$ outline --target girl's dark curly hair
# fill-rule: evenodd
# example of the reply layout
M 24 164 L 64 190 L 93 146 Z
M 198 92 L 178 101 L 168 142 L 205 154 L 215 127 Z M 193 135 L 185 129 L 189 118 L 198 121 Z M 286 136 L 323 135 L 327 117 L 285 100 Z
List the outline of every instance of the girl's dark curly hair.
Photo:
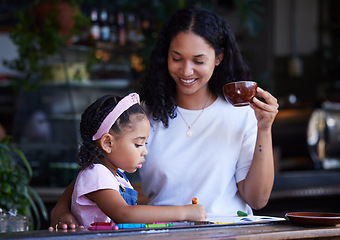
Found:
M 157 121 L 162 121 L 165 127 L 168 127 L 168 118 L 176 118 L 176 105 L 175 101 L 176 95 L 176 86 L 168 71 L 168 67 L 167 63 L 169 46 L 173 38 L 180 32 L 191 32 L 205 39 L 208 44 L 215 50 L 216 57 L 223 51 L 224 57 L 221 63 L 215 68 L 212 76 L 208 84 L 212 92 L 221 96 L 223 95 L 222 89 L 223 85 L 229 82 L 243 80 L 251 80 L 252 78 L 249 68 L 243 59 L 234 35 L 225 21 L 215 13 L 207 9 L 191 7 L 180 10 L 166 22 L 160 32 L 159 38 L 151 55 L 149 68 L 147 70 L 140 89 L 141 98 L 145 103 L 151 118 Z
M 100 159 L 105 157 L 104 153 L 103 153 L 99 147 L 95 145 L 95 141 L 92 140 L 93 134 L 94 136 L 103 121 L 106 117 L 114 108 L 117 104 L 122 98 L 120 97 L 109 95 L 105 95 L 97 100 L 88 107 L 84 112 L 81 117 L 80 128 L 80 132 L 83 142 L 80 147 L 78 153 L 78 163 L 82 169 L 89 167 L 93 167 L 93 163 L 100 163 Z M 111 128 L 115 133 L 116 135 L 120 135 L 125 128 L 129 126 L 130 122 L 130 117 L 135 114 L 142 114 L 146 116 L 146 114 L 142 107 L 138 104 L 134 104 L 120 115 Z

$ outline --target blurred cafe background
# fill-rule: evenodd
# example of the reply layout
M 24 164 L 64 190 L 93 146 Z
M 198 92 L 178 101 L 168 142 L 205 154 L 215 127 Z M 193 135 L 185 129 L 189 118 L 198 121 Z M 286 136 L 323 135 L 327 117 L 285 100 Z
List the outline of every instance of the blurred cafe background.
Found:
M 340 4 L 340 0 L 205 0 L 198 1 L 180 0 L 55 0 L 58 11 L 48 4 L 54 1 L 30 0 L 0 0 L 0 123 L 4 132 L 11 136 L 11 142 L 24 153 L 32 169 L 30 184 L 42 199 L 49 212 L 67 185 L 71 182 L 78 170 L 76 159 L 77 149 L 80 139 L 78 128 L 81 114 L 87 105 L 104 94 L 124 94 L 138 90 L 141 78 L 160 27 L 168 17 L 178 9 L 186 6 L 195 5 L 212 9 L 225 18 L 236 35 L 243 53 L 252 70 L 254 78 L 260 86 L 276 96 L 280 105 L 280 111 L 273 125 L 273 143 L 276 173 L 274 188 L 269 203 L 264 209 L 254 212 L 259 215 L 270 215 L 283 217 L 286 212 L 297 211 L 313 211 L 340 212 Z M 133 185 L 140 191 L 138 172 L 128 175 Z M 140 194 L 139 204 L 147 204 L 147 199 Z M 49 220 L 43 220 L 41 228 L 46 229 L 49 225 Z M 65 23 L 73 23 L 64 30 Z M 69 12 L 77 17 L 67 17 Z M 63 15 L 58 17 L 60 11 Z

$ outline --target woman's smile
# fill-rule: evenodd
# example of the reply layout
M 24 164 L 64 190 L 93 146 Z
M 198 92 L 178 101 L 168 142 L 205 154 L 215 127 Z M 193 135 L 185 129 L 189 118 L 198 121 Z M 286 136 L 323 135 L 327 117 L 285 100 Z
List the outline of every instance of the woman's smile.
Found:
M 180 78 L 180 80 L 181 80 L 183 84 L 187 85 L 191 85 L 194 84 L 195 81 L 196 83 L 197 79 L 198 78 L 192 78 L 188 79 Z

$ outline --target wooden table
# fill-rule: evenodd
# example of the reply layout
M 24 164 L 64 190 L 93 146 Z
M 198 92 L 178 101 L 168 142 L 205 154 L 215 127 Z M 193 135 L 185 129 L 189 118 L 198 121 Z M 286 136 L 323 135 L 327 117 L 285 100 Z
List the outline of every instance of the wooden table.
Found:
M 50 240 L 59 239 L 115 239 L 119 240 L 136 239 L 140 240 L 149 239 L 174 239 L 178 240 L 193 239 L 245 239 L 249 240 L 256 239 L 266 240 L 285 239 L 340 239 L 340 225 L 328 227 L 300 225 L 293 224 L 288 221 L 282 221 L 267 223 L 222 225 L 215 224 L 213 225 L 191 226 L 187 227 L 173 227 L 165 229 L 146 230 L 141 229 L 135 230 L 101 231 L 90 231 L 85 229 L 69 230 L 64 231 L 62 230 L 50 232 L 47 230 L 33 231 L 17 233 L 10 233 L 0 234 L 0 239 L 46 239 Z

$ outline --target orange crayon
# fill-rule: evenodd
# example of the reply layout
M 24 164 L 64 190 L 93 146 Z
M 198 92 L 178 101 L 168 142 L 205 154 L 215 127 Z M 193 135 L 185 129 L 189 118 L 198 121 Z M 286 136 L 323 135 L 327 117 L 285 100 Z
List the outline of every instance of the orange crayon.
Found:
M 195 198 L 192 198 L 192 204 L 197 204 L 198 203 L 197 198 L 193 197 Z

